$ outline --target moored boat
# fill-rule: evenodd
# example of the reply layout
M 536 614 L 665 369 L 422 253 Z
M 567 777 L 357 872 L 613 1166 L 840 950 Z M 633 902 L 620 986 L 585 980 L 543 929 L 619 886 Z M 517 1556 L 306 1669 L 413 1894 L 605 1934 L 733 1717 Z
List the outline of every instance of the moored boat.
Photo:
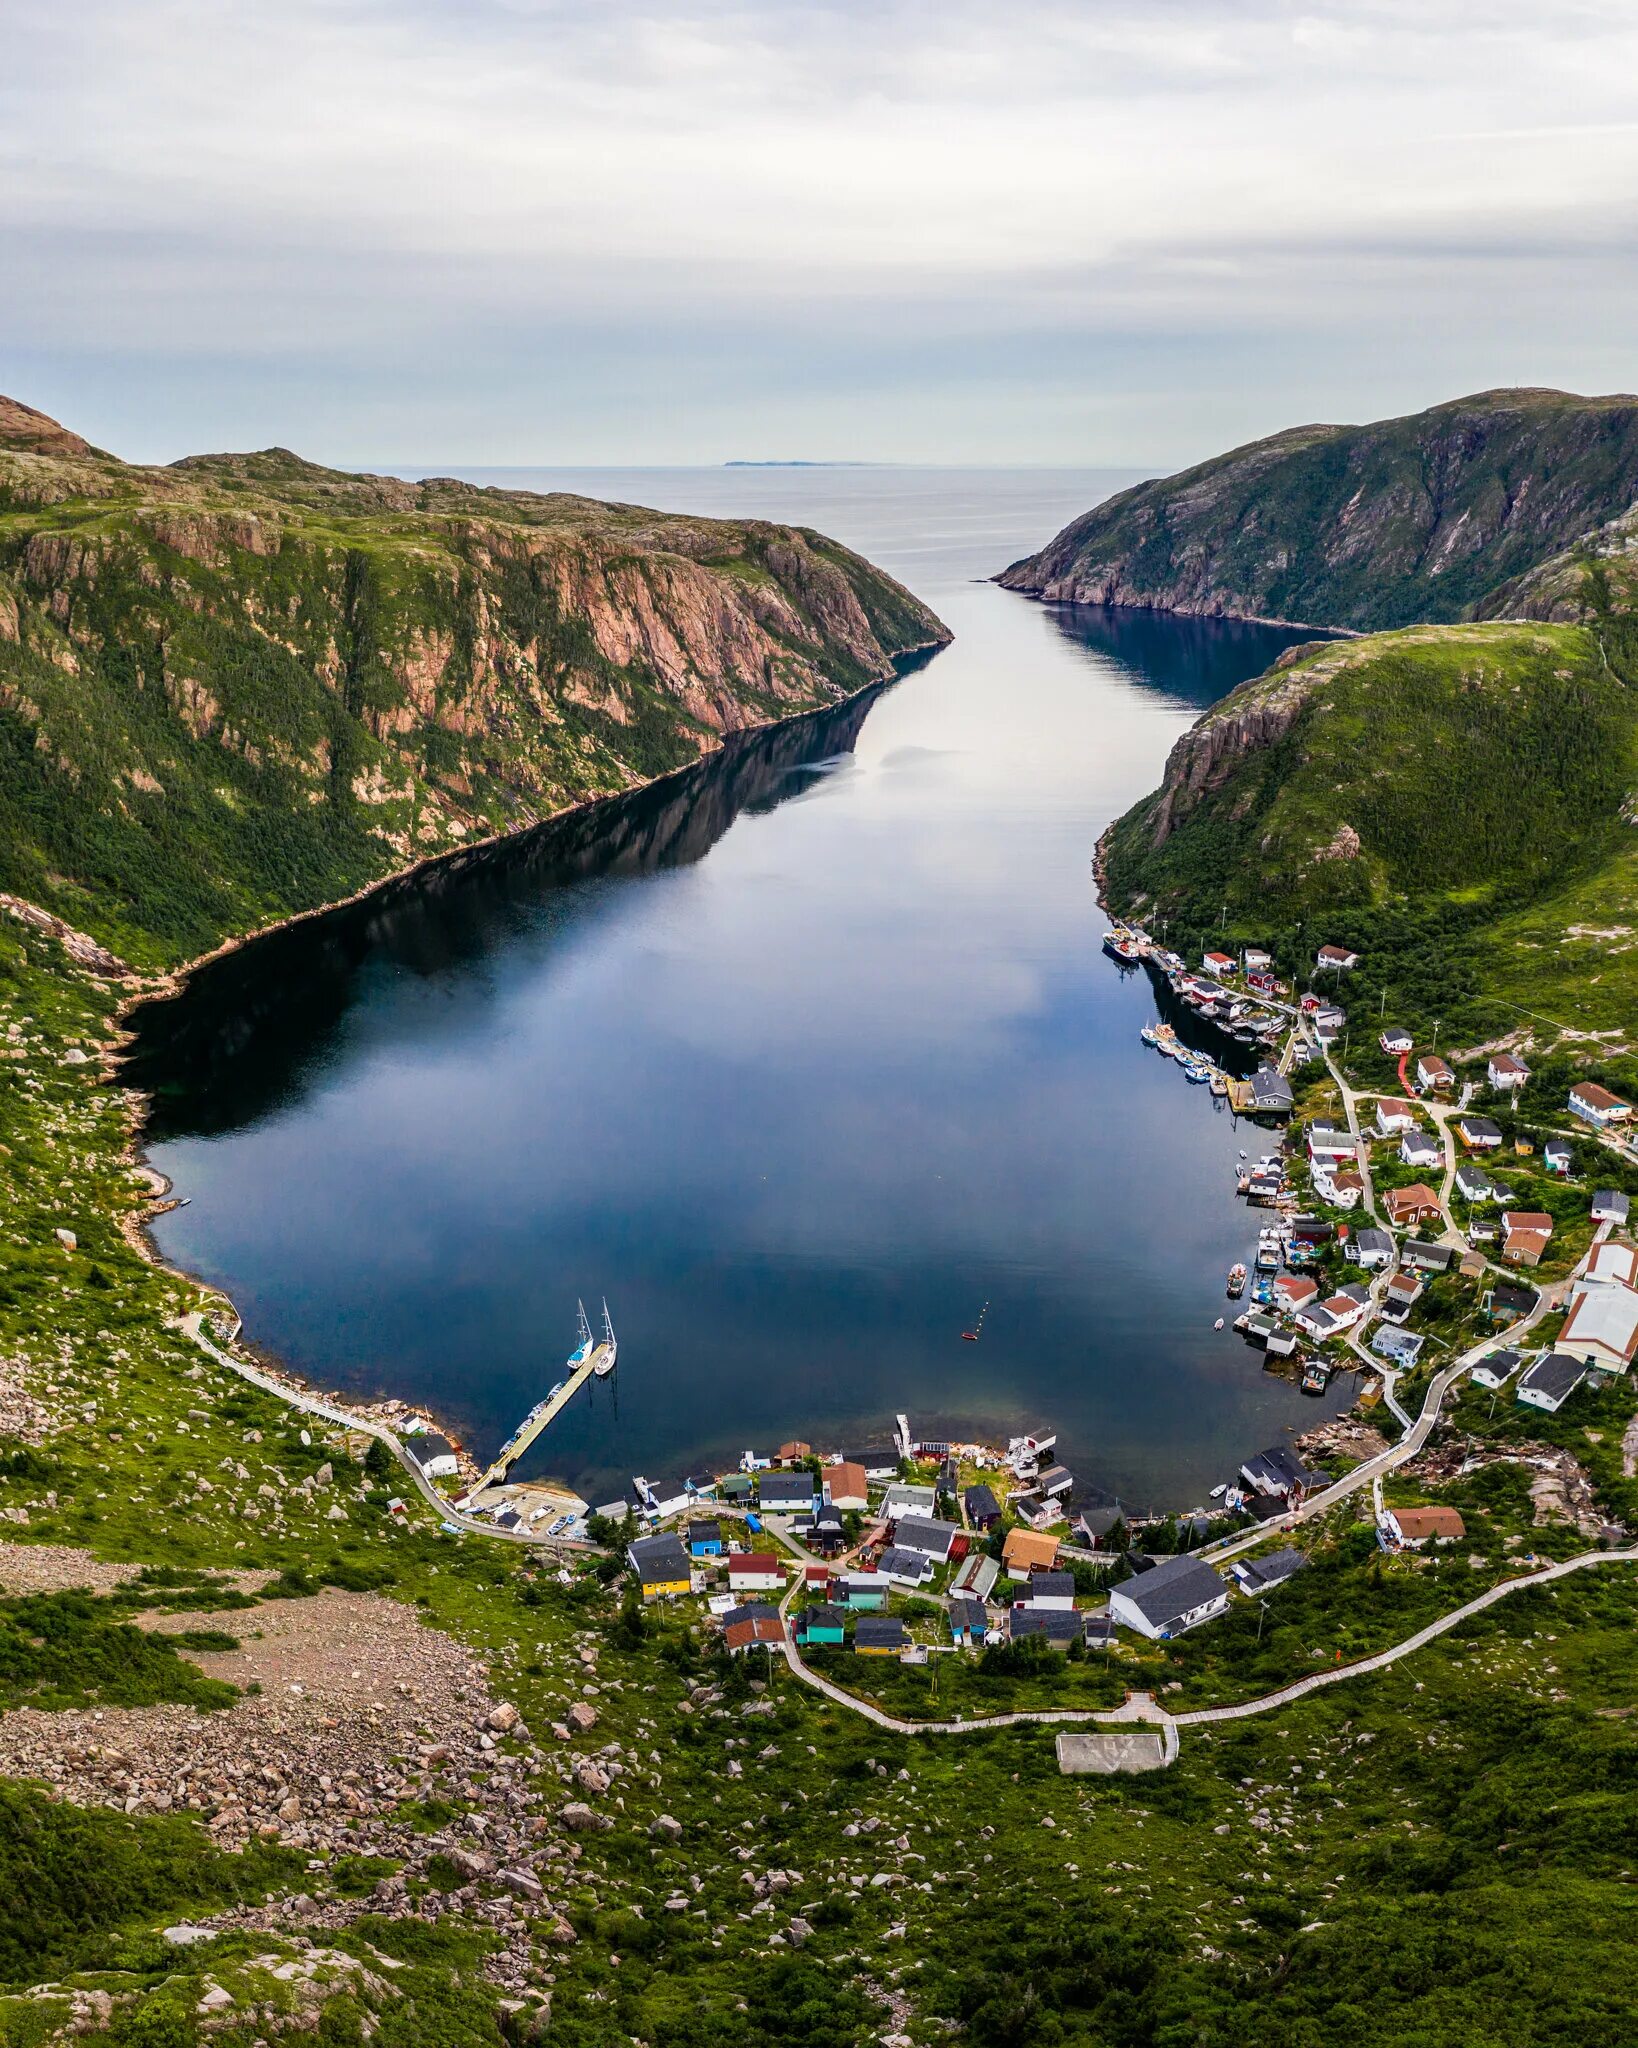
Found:
M 1230 1267 L 1227 1279 L 1227 1293 L 1232 1298 L 1238 1298 L 1244 1291 L 1248 1278 L 1247 1267 L 1239 1261 Z

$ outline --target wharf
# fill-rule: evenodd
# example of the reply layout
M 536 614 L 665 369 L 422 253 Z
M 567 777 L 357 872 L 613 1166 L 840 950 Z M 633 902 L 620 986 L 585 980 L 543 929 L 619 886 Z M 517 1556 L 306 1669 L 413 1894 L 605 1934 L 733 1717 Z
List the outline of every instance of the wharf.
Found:
M 562 1385 L 527 1416 L 464 1499 L 470 1501 L 486 1490 L 504 1483 L 511 1468 L 533 1445 L 604 1362 L 611 1347 L 605 1340 L 594 1345 L 583 1362 Z

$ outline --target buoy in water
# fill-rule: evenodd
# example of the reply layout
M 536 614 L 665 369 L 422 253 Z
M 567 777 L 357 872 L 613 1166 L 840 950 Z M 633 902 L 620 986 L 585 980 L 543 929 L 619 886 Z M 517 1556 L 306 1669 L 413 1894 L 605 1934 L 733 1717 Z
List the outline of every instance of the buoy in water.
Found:
M 982 1305 L 980 1315 L 974 1328 L 961 1332 L 962 1341 L 979 1342 L 988 1305 L 987 1301 Z

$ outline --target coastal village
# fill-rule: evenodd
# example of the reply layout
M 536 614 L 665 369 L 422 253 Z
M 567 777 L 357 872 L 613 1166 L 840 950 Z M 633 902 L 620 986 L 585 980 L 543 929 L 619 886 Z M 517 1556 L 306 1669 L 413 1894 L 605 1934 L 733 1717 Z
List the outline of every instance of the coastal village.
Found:
M 1224 1276 L 1235 1330 L 1261 1366 L 1320 1394 L 1338 1373 L 1354 1374 L 1360 1415 L 1384 1407 L 1403 1430 L 1433 1374 L 1464 1359 L 1473 1385 L 1522 1408 L 1556 1415 L 1586 1384 L 1629 1371 L 1638 1352 L 1638 1250 L 1628 1233 L 1630 1197 L 1599 1173 L 1636 1164 L 1631 1104 L 1593 1081 L 1574 1082 L 1552 1130 L 1517 1115 L 1531 1068 L 1507 1048 L 1445 1057 L 1385 1020 L 1372 1033 L 1385 1073 L 1381 1087 L 1350 1085 L 1335 1062 L 1349 1022 L 1342 1002 L 1280 981 L 1267 950 L 1205 951 L 1197 971 L 1134 924 L 1115 924 L 1104 948 L 1123 968 L 1143 966 L 1177 1019 L 1144 1026 L 1141 1038 L 1264 1134 L 1265 1151 L 1242 1150 L 1234 1192 L 1257 1217 L 1254 1248 Z M 1005 1446 L 917 1439 L 902 1415 L 891 1434 L 867 1445 L 789 1441 L 728 1471 L 660 1478 L 634 1474 L 629 1495 L 600 1507 L 507 1484 L 504 1457 L 462 1501 L 507 1529 L 617 1544 L 641 1604 L 691 1603 L 730 1658 L 891 1659 L 911 1665 L 1025 1644 L 1029 1657 L 1104 1655 L 1173 1639 L 1285 1585 L 1309 1562 L 1298 1537 L 1305 1513 L 1376 1431 L 1342 1422 L 1252 1453 L 1199 1510 L 1145 1516 L 1061 1464 L 1051 1427 L 1012 1437 Z M 1376 1543 L 1390 1555 L 1452 1545 L 1467 1533 L 1455 1508 L 1389 1503 L 1377 1477 L 1371 1500 Z M 454 1480 L 460 1464 L 448 1440 L 423 1430 L 406 1439 L 429 1477 Z M 1321 946 L 1312 975 L 1337 985 L 1360 961 L 1347 947 Z M 1329 1112 L 1294 1115 L 1324 1089 L 1313 1068 L 1330 1077 Z

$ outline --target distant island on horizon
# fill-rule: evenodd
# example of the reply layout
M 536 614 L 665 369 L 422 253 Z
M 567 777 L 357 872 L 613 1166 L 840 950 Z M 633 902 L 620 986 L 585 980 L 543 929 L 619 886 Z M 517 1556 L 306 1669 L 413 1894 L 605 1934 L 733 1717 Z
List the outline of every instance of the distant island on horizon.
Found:
M 905 466 L 899 463 L 848 459 L 830 460 L 787 459 L 728 459 L 721 466 L 732 468 L 829 468 L 852 467 L 873 469 Z

